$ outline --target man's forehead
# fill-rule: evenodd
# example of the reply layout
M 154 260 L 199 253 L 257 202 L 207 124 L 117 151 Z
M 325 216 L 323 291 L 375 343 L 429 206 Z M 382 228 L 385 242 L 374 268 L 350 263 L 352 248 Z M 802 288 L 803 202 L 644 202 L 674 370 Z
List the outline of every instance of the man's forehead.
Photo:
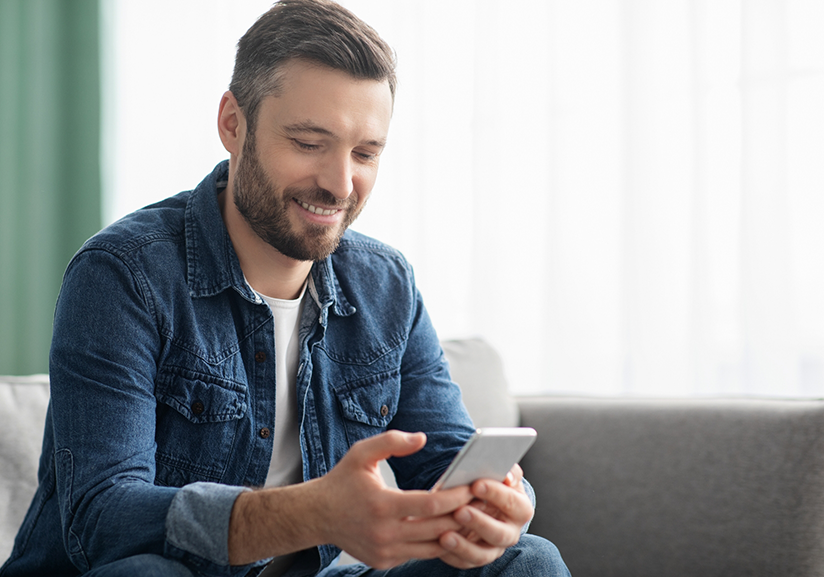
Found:
M 282 129 L 294 134 L 313 134 L 336 138 L 342 137 L 344 133 L 358 132 L 362 139 L 380 146 L 384 145 L 392 112 L 392 97 L 388 82 L 356 78 L 343 71 L 301 62 L 291 64 L 283 73 L 279 89 L 263 99 L 261 112 Z

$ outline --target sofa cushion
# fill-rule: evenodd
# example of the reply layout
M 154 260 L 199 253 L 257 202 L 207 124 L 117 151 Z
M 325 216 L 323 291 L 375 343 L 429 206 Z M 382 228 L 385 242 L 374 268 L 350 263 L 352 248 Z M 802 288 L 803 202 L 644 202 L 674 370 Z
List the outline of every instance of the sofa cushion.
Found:
M 36 488 L 37 467 L 41 450 L 44 423 L 49 397 L 48 378 L 45 374 L 26 377 L 0 377 L 0 462 L 3 470 L 0 476 L 0 564 L 10 554 L 15 536 Z

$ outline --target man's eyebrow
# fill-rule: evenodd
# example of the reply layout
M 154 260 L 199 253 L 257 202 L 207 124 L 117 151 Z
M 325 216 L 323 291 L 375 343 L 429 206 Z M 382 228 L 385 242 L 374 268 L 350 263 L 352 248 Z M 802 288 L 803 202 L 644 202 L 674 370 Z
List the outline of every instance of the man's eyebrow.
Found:
M 333 132 L 325 128 L 310 121 L 302 121 L 284 126 L 284 131 L 288 134 L 294 135 L 301 134 L 315 134 L 329 137 L 335 140 L 339 140 L 339 137 Z M 370 140 L 363 143 L 365 144 L 382 148 L 386 146 L 386 139 L 380 140 Z
M 333 138 L 337 138 L 333 132 L 310 121 L 301 121 L 303 122 L 298 122 L 284 126 L 284 130 L 288 133 L 293 134 L 301 134 L 310 133 L 324 135 Z

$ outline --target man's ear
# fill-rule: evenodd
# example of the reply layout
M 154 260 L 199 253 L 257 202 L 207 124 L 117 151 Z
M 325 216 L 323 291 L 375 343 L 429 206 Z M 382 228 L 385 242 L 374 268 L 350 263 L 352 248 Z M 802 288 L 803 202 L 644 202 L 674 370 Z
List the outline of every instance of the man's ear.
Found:
M 246 130 L 246 121 L 244 115 L 231 91 L 226 91 L 223 95 L 220 102 L 218 120 L 218 129 L 220 138 L 226 150 L 233 156 L 238 157 L 242 149 Z

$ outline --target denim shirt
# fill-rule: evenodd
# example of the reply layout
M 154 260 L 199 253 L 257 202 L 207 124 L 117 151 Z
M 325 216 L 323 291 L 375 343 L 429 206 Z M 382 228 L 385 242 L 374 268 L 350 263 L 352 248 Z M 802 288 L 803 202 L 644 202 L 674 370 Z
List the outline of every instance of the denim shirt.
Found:
M 274 321 L 270 309 L 247 285 L 221 216 L 216 196 L 228 177 L 228 162 L 223 162 L 195 189 L 133 213 L 97 234 L 80 249 L 67 268 L 56 310 L 50 363 L 51 395 L 39 472 L 39 487 L 1 575 L 74 575 L 126 556 L 149 552 L 176 559 L 204 575 L 246 575 L 265 563 L 229 567 L 227 539 L 231 509 L 238 493 L 265 482 L 272 452 L 275 411 Z M 389 429 L 427 432 L 426 448 L 410 457 L 389 460 L 401 489 L 429 488 L 474 430 L 414 282 L 412 270 L 400 253 L 367 237 L 348 230 L 334 254 L 312 266 L 310 288 L 302 313 L 297 393 L 304 481 L 328 473 L 355 442 Z M 333 562 L 340 550 L 329 544 L 299 556 L 308 575 Z

